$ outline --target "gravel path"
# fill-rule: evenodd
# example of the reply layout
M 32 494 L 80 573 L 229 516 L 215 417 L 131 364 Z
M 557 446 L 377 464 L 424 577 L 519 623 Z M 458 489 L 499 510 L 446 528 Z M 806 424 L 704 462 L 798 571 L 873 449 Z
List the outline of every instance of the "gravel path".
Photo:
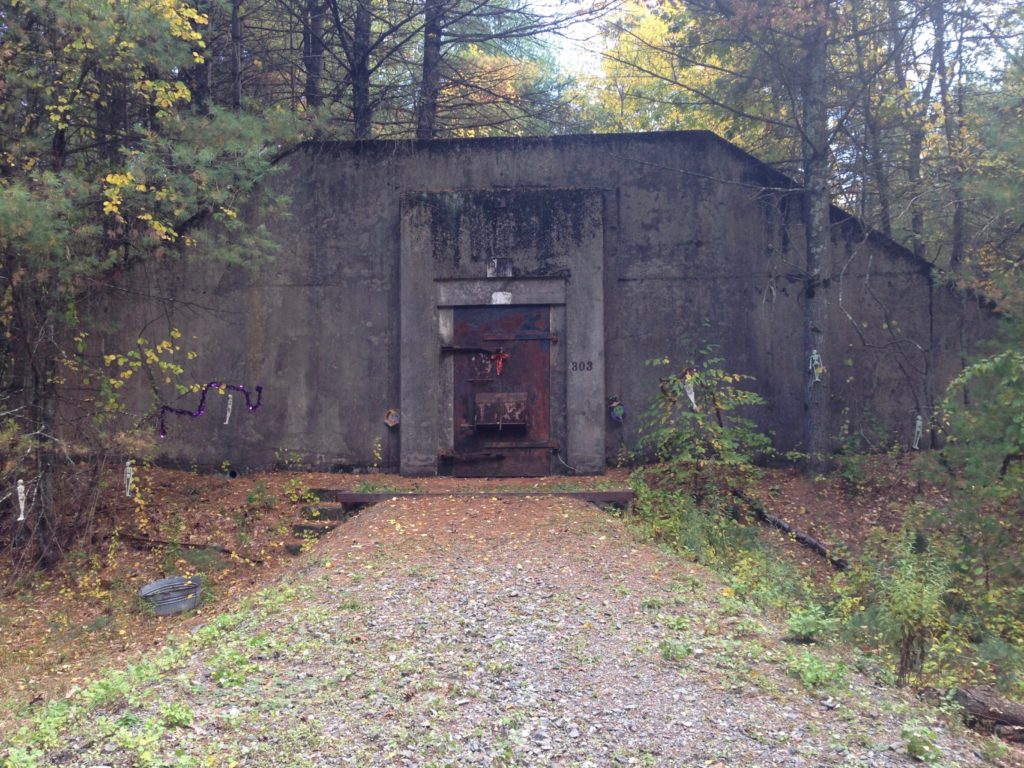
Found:
M 138 745 L 103 726 L 131 714 L 129 734 L 143 734 L 147 722 L 166 722 L 150 752 L 185 764 L 263 766 L 892 766 L 912 764 L 901 731 L 907 722 L 927 731 L 942 749 L 941 765 L 983 765 L 971 737 L 927 720 L 928 713 L 910 700 L 848 671 L 842 683 L 811 690 L 786 672 L 794 658 L 806 652 L 781 641 L 779 627 L 731 598 L 712 574 L 637 541 L 621 521 L 587 504 L 567 499 L 433 499 L 388 501 L 361 514 L 315 547 L 282 602 L 254 612 L 208 647 L 194 651 L 177 667 L 120 703 L 97 709 L 45 762 L 68 765 L 140 765 Z M 187 708 L 193 715 L 185 728 L 166 727 L 169 706 Z M 826 666 L 837 662 L 827 652 L 815 650 Z

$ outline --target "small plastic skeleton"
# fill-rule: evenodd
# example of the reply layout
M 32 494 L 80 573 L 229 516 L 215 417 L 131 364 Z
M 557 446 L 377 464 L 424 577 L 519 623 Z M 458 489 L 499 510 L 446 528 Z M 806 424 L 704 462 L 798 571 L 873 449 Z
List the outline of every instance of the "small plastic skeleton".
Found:
M 19 479 L 17 482 L 17 494 L 20 514 L 17 520 L 21 522 L 25 521 L 25 509 L 27 492 L 23 480 Z
M 812 383 L 818 383 L 822 381 L 821 377 L 826 371 L 822 358 L 817 349 L 812 349 L 809 364 L 809 371 L 813 376 Z

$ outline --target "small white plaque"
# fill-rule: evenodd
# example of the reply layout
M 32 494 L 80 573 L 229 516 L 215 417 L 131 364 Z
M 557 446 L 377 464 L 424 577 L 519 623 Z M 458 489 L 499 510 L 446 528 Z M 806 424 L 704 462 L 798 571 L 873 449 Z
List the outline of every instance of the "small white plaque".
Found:
M 496 291 L 491 293 L 491 305 L 508 305 L 512 303 L 512 293 L 507 291 Z

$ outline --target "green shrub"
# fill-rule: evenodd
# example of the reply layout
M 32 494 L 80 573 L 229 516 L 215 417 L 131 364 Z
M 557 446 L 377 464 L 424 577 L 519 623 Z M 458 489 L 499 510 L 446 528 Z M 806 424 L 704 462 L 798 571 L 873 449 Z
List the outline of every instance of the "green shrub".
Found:
M 168 702 L 162 709 L 162 716 L 163 724 L 169 728 L 175 727 L 186 728 L 190 726 L 194 719 L 194 713 L 190 706 L 183 702 Z
M 798 642 L 807 643 L 815 642 L 835 629 L 836 621 L 828 616 L 824 608 L 816 604 L 812 604 L 805 607 L 798 607 L 790 615 L 786 623 L 790 639 Z
M 702 563 L 724 572 L 736 597 L 776 607 L 790 603 L 803 590 L 790 570 L 763 549 L 756 526 L 748 524 L 742 498 L 760 474 L 754 460 L 771 455 L 770 440 L 740 413 L 763 403 L 758 394 L 742 388 L 750 377 L 726 372 L 718 358 L 711 357 L 711 347 L 701 351 L 705 360 L 661 379 L 661 387 L 645 418 L 642 444 L 647 454 L 656 456 L 657 462 L 634 471 L 630 482 L 637 495 L 634 508 L 651 536 Z M 647 363 L 662 366 L 670 364 L 665 357 Z
M 261 481 L 256 484 L 248 493 L 246 499 L 246 503 L 249 508 L 260 511 L 267 511 L 273 508 L 277 503 L 277 498 L 269 493 L 265 484 Z
M 747 524 L 740 500 L 758 474 L 754 459 L 767 453 L 766 439 L 735 411 L 758 405 L 758 396 L 741 389 L 744 378 L 727 373 L 715 358 L 663 378 L 661 392 L 647 414 L 643 446 L 658 462 L 634 471 L 631 481 L 637 496 L 634 508 L 650 536 L 720 572 L 728 582 L 728 595 L 739 602 L 779 608 L 804 605 L 791 613 L 787 625 L 792 639 L 809 643 L 838 630 L 882 662 L 884 676 L 903 685 L 913 678 L 938 687 L 953 687 L 969 681 L 993 683 L 1011 696 L 1024 696 L 1024 559 L 1024 533 L 1012 521 L 1024 490 L 1024 400 L 1024 355 L 1017 346 L 968 368 L 952 386 L 946 400 L 944 421 L 950 442 L 941 454 L 923 454 L 917 459 L 918 473 L 946 486 L 948 502 L 940 506 L 911 506 L 896 534 L 881 532 L 867 541 L 863 551 L 825 587 L 803 581 L 763 543 L 756 526 Z M 844 449 L 838 460 L 839 477 L 849 489 L 863 488 L 870 482 L 869 467 L 848 433 L 844 433 Z M 663 358 L 650 364 L 668 365 Z
M 83 693 L 84 700 L 88 708 L 107 706 L 127 696 L 131 689 L 130 681 L 125 673 L 113 673 L 107 677 L 99 679 L 88 686 Z
M 692 649 L 687 643 L 672 639 L 663 639 L 658 646 L 661 657 L 666 661 L 674 662 L 681 661 L 692 655 Z
M 789 673 L 800 680 L 806 686 L 810 688 L 824 687 L 843 684 L 846 679 L 846 668 L 843 664 L 836 662 L 827 662 L 806 650 L 791 659 L 787 668 Z
M 211 678 L 221 687 L 231 687 L 243 685 L 246 681 L 249 674 L 257 669 L 257 665 L 248 658 L 243 652 L 234 648 L 222 648 L 214 657 L 211 662 Z
M 36 768 L 38 762 L 44 755 L 43 751 L 30 748 L 24 748 L 13 746 L 8 749 L 4 764 L 4 768 Z
M 951 573 L 948 561 L 935 547 L 929 546 L 927 537 L 915 524 L 911 515 L 891 542 L 879 539 L 871 543 L 867 558 L 860 563 L 859 578 L 863 579 L 864 620 L 875 637 L 896 654 L 896 673 L 898 684 L 905 684 L 911 676 L 921 673 L 931 642 L 948 627 L 947 595 L 950 589 Z
M 757 475 L 753 460 L 772 453 L 770 438 L 739 412 L 764 404 L 760 396 L 742 387 L 751 377 L 728 372 L 721 367 L 722 359 L 711 356 L 714 348 L 706 347 L 698 354 L 703 362 L 691 362 L 678 373 L 671 373 L 660 379 L 660 392 L 654 398 L 644 417 L 641 444 L 642 451 L 658 461 L 647 473 L 651 485 L 659 490 L 679 490 L 700 505 L 705 501 L 732 504 L 731 491 L 743 488 Z M 646 361 L 650 366 L 670 366 L 668 357 Z
M 942 755 L 941 749 L 936 742 L 935 732 L 916 721 L 908 723 L 902 728 L 901 735 L 905 743 L 907 754 L 916 760 L 930 764 L 938 763 Z

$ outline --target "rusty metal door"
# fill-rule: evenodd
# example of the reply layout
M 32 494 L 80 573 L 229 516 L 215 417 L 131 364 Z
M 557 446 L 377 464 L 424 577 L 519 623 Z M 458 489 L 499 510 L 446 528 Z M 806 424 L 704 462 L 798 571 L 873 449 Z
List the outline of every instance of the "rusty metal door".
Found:
M 450 470 L 457 476 L 536 476 L 550 474 L 552 447 L 550 431 L 550 344 L 555 340 L 550 332 L 550 307 L 524 305 L 520 306 L 455 307 L 453 344 L 444 350 L 454 356 L 453 414 L 454 418 L 454 450 Z

